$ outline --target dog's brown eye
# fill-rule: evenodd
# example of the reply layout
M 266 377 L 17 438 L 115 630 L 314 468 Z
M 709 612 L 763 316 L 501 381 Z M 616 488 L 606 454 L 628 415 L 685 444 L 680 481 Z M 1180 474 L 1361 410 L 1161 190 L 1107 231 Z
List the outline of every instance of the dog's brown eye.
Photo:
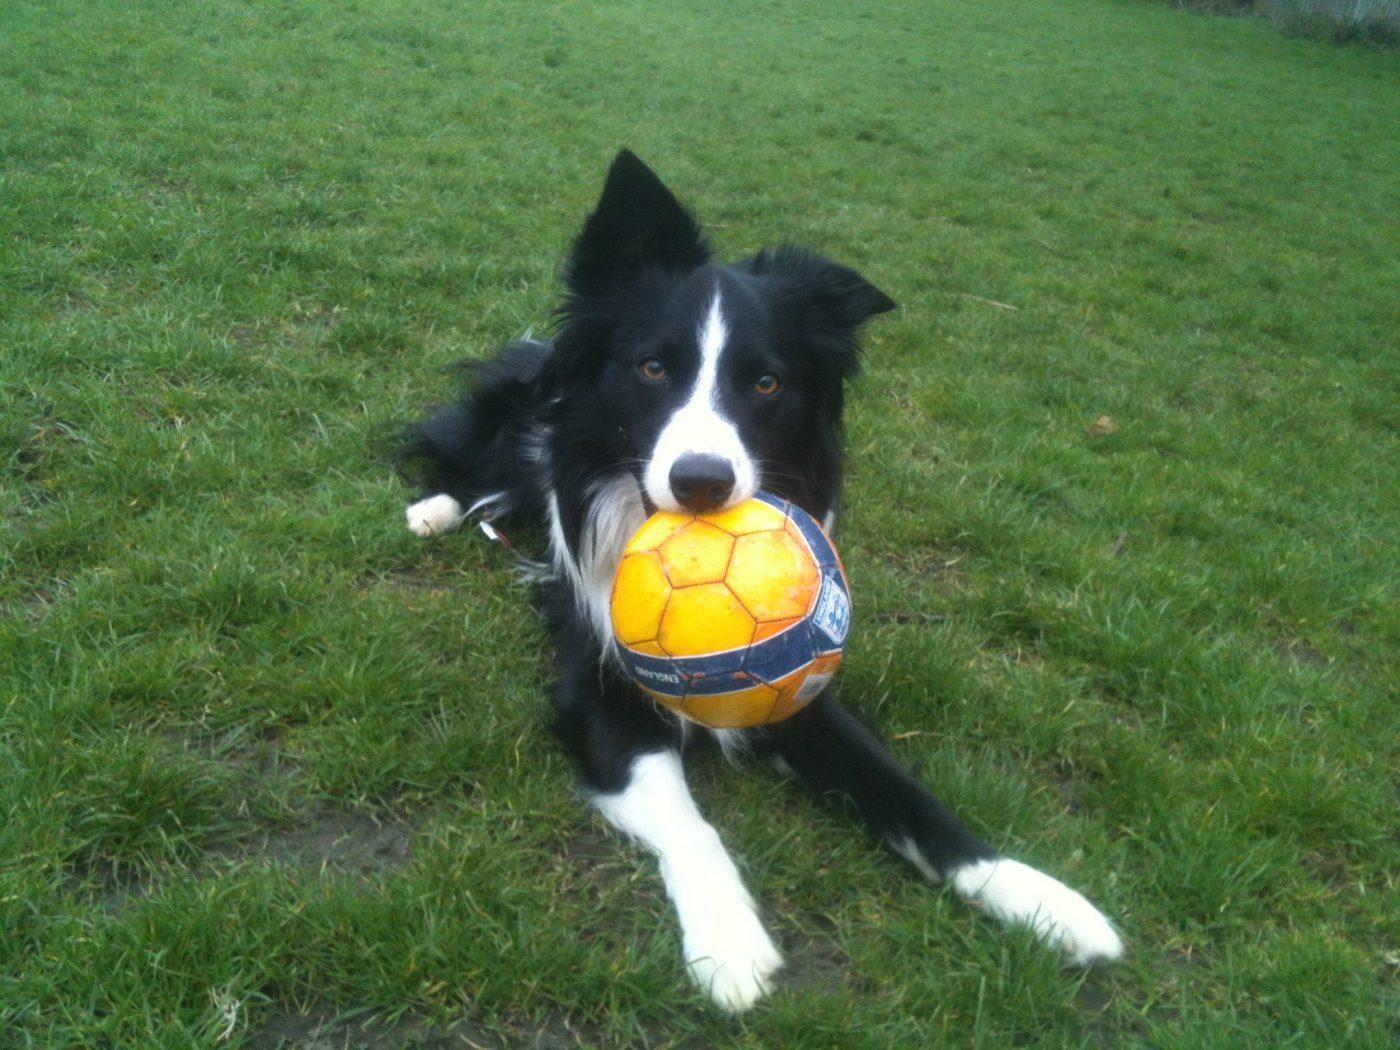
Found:
M 759 377 L 755 384 L 755 390 L 760 394 L 766 396 L 770 396 L 776 393 L 780 387 L 780 380 L 774 373 L 766 373 Z
M 642 375 L 647 379 L 653 381 L 658 381 L 665 378 L 667 374 L 666 369 L 659 359 L 650 357 L 641 362 L 638 367 Z

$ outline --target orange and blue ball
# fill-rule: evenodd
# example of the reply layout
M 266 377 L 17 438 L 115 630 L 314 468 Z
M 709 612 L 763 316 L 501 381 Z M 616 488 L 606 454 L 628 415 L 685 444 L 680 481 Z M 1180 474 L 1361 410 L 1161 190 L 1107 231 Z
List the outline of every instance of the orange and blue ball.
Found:
M 849 586 L 837 552 L 818 522 L 792 502 L 764 493 L 725 511 L 694 515 L 661 511 L 651 516 L 627 543 L 614 582 L 611 604 L 612 627 L 626 670 L 639 687 L 654 699 L 695 722 L 715 728 L 740 728 L 779 722 L 800 710 L 824 689 L 840 663 L 851 614 Z

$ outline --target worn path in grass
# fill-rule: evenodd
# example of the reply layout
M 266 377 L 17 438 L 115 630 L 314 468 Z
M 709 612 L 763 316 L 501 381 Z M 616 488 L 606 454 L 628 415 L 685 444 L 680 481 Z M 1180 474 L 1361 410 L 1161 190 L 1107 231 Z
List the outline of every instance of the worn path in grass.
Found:
M 1384 1046 L 1396 1036 L 1397 446 L 1396 58 L 1283 37 L 1270 27 L 1127 3 L 614 4 L 564 9 L 393 1 L 377 4 L 8 3 L 0 34 L 0 1031 L 20 1046 L 476 1042 L 488 1044 Z M 1133 950 L 1123 967 L 1084 977 L 929 889 L 827 812 L 766 777 L 701 762 L 695 792 L 734 849 L 792 964 L 779 993 L 742 1022 L 717 1019 L 684 984 L 675 933 L 650 861 L 611 839 L 579 803 L 547 733 L 540 631 L 501 554 L 473 534 L 415 541 L 378 439 L 452 385 L 444 367 L 547 321 L 560 254 L 621 143 L 652 162 L 696 207 L 726 252 L 799 239 L 860 267 L 902 304 L 875 326 L 851 413 L 851 508 L 840 537 L 854 583 L 858 622 L 842 679 L 848 697 L 897 737 L 893 746 L 995 841 L 1082 888 L 1120 922 Z

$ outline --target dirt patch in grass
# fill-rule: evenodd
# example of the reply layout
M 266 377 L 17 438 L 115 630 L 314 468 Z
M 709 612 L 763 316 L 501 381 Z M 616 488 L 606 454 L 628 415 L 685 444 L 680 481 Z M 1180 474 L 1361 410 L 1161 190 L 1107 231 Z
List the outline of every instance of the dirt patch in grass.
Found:
M 1303 638 L 1294 636 L 1283 636 L 1274 639 L 1273 644 L 1276 651 L 1282 656 L 1298 665 L 1319 667 L 1331 665 L 1332 661 L 1329 656 Z
M 157 888 L 157 877 L 149 872 L 133 872 L 128 869 L 99 869 L 85 865 L 73 865 L 67 871 L 68 885 L 83 893 L 82 887 L 90 887 L 91 899 L 104 913 L 118 913 L 133 904 L 149 898 Z
M 872 617 L 875 621 L 902 624 L 930 624 L 944 622 L 952 618 L 950 614 L 942 613 L 934 613 L 915 610 L 893 609 L 876 612 Z
M 29 592 L 10 602 L 0 604 L 0 617 L 11 617 L 33 623 L 40 621 L 49 612 L 52 607 L 73 593 L 73 586 L 65 580 L 51 579 L 34 586 Z
M 1331 665 L 1333 659 L 1304 637 L 1271 608 L 1265 607 L 1263 615 L 1264 624 L 1273 634 L 1272 647 L 1281 656 L 1297 665 L 1317 667 Z
M 330 867 L 347 871 L 376 872 L 398 870 L 408 861 L 414 836 L 413 824 L 402 816 L 387 812 L 346 809 L 317 798 L 302 804 L 297 798 L 298 761 L 284 749 L 276 729 L 259 733 L 223 734 L 182 739 L 185 746 L 246 776 L 249 786 L 258 781 L 267 784 L 278 782 L 292 788 L 291 797 L 284 801 L 286 820 L 263 822 L 230 846 L 210 852 L 215 857 L 238 859 L 261 858 L 303 867 Z
M 14 475 L 22 480 L 35 481 L 39 479 L 39 466 L 44 455 L 55 440 L 61 439 L 67 431 L 67 425 L 54 417 L 46 410 L 27 424 L 22 424 L 13 432 L 4 435 L 5 445 L 13 448 L 10 458 Z
M 196 875 L 210 874 L 219 863 L 263 860 L 313 871 L 326 869 L 369 876 L 395 872 L 409 862 L 415 833 L 406 822 L 382 816 L 318 805 L 300 822 L 286 828 L 265 829 L 231 844 L 213 846 L 205 851 L 201 860 L 185 870 Z M 95 885 L 95 900 L 105 912 L 119 912 L 155 893 L 163 876 L 180 869 L 167 865 L 151 869 L 120 867 L 98 870 L 88 866 L 75 867 L 71 873 L 76 885 Z
M 1091 971 L 1079 988 L 1075 998 L 1084 1023 L 1086 1040 L 1099 1047 L 1110 1048 L 1124 1045 L 1126 1033 L 1109 1017 L 1114 998 L 1112 984 L 1102 971 Z
M 938 594 L 948 594 L 960 588 L 967 577 L 961 566 L 968 556 L 966 551 L 951 547 L 939 545 L 918 546 L 912 545 L 883 552 L 882 559 L 895 568 L 904 577 L 919 580 L 922 584 L 933 587 Z
M 1355 860 L 1349 856 L 1346 848 L 1309 851 L 1301 856 L 1301 866 L 1321 883 L 1323 894 L 1334 907 L 1356 914 L 1362 903 L 1361 898 L 1368 892 L 1362 877 L 1357 876 Z
M 616 862 L 625 849 L 626 839 L 604 832 L 596 827 L 584 825 L 577 828 L 562 845 L 557 857 L 583 868 L 594 868 Z
M 850 961 L 833 939 L 808 931 L 784 933 L 780 939 L 785 964 L 776 978 L 780 987 L 828 993 L 841 993 L 850 982 L 852 971 Z M 823 919 L 821 925 L 830 927 Z
M 452 589 L 454 570 L 439 570 L 430 565 L 419 565 L 392 568 L 363 575 L 355 582 L 358 587 L 366 590 L 381 588 L 439 596 L 449 593 Z
M 279 318 L 270 318 L 234 323 L 224 332 L 224 338 L 232 348 L 250 351 L 284 350 L 310 345 L 317 345 L 337 324 L 340 314 L 335 307 L 294 303 L 290 315 Z
M 468 1021 L 455 1021 L 445 1025 L 435 1025 L 410 1016 L 391 1021 L 375 1014 L 363 1014 L 347 1019 L 328 1011 L 318 1011 L 306 1014 L 278 1013 L 252 1035 L 247 1045 L 256 1050 L 416 1050 L 459 1048 L 550 1050 L 596 1045 L 593 1035 L 561 1015 L 548 1017 L 539 1022 L 513 1019 L 490 1027 Z
M 967 575 L 961 566 L 968 554 L 964 551 L 940 545 L 910 545 L 880 552 L 879 560 L 893 569 L 908 592 L 920 595 L 948 596 L 963 588 Z M 948 620 L 951 616 L 945 612 L 897 607 L 876 610 L 872 618 L 879 622 L 903 624 L 931 624 Z
M 1042 779 L 1055 796 L 1063 813 L 1069 816 L 1077 816 L 1084 810 L 1079 798 L 1082 786 L 1102 779 L 1102 773 L 1092 768 L 1078 768 L 1070 761 L 1061 760 L 1043 765 L 1046 774 Z
M 567 895 L 581 895 L 589 897 L 615 882 L 630 879 L 640 864 L 648 877 L 629 882 L 632 899 L 658 909 L 669 908 L 649 854 L 621 836 L 611 834 L 596 826 L 580 825 L 554 851 L 552 883 L 555 893 Z M 601 927 L 590 932 L 590 936 L 605 937 L 608 932 Z
M 266 830 L 240 843 L 226 854 L 241 859 L 260 858 L 302 867 L 329 868 L 366 873 L 379 873 L 397 870 L 407 862 L 411 854 L 414 832 L 407 823 L 388 815 L 340 810 L 324 803 L 309 808 L 303 819 L 289 827 Z

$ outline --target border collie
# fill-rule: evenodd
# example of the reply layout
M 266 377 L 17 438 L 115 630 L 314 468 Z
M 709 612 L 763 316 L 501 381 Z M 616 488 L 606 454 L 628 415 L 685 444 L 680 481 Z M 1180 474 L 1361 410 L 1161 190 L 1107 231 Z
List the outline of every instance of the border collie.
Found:
M 421 464 L 425 495 L 407 508 L 408 526 L 421 537 L 442 533 L 477 515 L 494 538 L 513 520 L 540 524 L 548 534 L 550 561 L 539 566 L 557 659 L 557 732 L 577 763 L 591 803 L 610 823 L 654 852 L 682 929 L 685 967 L 693 981 L 726 1011 L 743 1011 L 769 990 L 782 961 L 721 838 L 696 808 L 683 777 L 682 752 L 705 731 L 659 708 L 630 685 L 613 649 L 608 610 L 611 583 L 624 543 L 654 509 L 698 511 L 734 505 L 763 489 L 794 501 L 831 529 L 840 503 L 842 392 L 859 364 L 857 334 L 865 321 L 896 304 L 856 272 L 802 249 L 778 247 L 731 265 L 716 264 L 696 222 L 651 170 L 625 149 L 614 159 L 597 205 L 574 243 L 565 268 L 566 294 L 552 339 L 517 341 L 479 368 L 465 398 L 412 428 L 406 455 Z M 873 835 L 929 879 L 942 882 L 1005 923 L 1025 925 L 1077 965 L 1117 958 L 1124 949 L 1110 922 L 1081 895 L 1048 875 L 997 853 L 897 764 L 881 740 L 847 711 L 831 687 L 785 722 L 757 729 L 713 732 L 727 755 L 752 757 L 825 797 L 849 801 Z

